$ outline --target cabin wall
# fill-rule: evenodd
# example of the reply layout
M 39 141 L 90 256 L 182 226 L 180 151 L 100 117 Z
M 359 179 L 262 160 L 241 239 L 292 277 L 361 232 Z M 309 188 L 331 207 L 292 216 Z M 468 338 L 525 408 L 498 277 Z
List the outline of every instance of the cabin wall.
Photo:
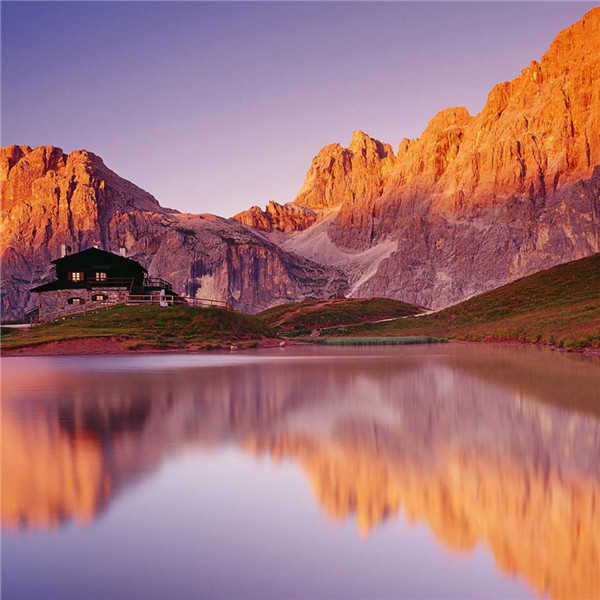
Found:
M 84 272 L 84 280 L 96 280 L 96 272 L 105 272 L 108 279 L 134 279 L 134 285 L 143 285 L 144 273 L 141 269 L 120 268 L 112 266 L 105 268 L 90 267 L 82 265 L 70 265 L 66 268 L 57 266 L 56 271 L 56 276 L 58 280 L 67 282 L 69 279 L 69 273 L 76 272 Z
M 68 274 L 74 272 L 83 272 L 85 279 L 95 280 L 96 272 L 105 272 L 108 278 L 120 278 L 135 279 L 135 285 L 142 285 L 144 278 L 145 272 L 142 266 L 132 261 L 123 261 L 122 257 L 114 256 L 94 256 L 86 255 L 85 252 L 62 259 L 56 263 L 56 276 L 59 281 L 69 281 Z
M 104 287 L 94 286 L 92 290 L 84 288 L 79 288 L 40 292 L 38 301 L 40 318 L 44 319 L 56 317 L 58 315 L 64 315 L 102 307 L 108 304 L 111 305 L 123 302 L 127 299 L 129 292 L 127 288 Z M 80 305 L 67 303 L 69 299 L 74 297 L 83 299 L 85 303 Z M 108 296 L 108 299 L 103 301 L 93 301 L 92 297 L 98 294 L 104 294 Z

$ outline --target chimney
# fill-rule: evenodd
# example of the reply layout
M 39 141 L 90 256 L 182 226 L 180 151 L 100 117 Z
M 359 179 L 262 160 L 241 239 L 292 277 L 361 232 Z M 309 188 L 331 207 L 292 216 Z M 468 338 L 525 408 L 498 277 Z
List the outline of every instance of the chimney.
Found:
M 61 258 L 63 258 L 66 256 L 67 252 L 67 248 L 66 244 L 61 244 Z
M 126 257 L 127 251 L 125 247 L 124 246 L 120 246 L 119 249 L 119 254 L 124 257 Z

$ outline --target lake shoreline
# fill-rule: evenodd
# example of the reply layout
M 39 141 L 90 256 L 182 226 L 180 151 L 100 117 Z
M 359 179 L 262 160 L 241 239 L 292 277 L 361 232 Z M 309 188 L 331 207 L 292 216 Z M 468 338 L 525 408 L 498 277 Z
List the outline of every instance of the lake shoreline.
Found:
M 29 345 L 16 348 L 0 348 L 1 357 L 22 356 L 84 356 L 89 355 L 174 354 L 178 353 L 191 354 L 203 354 L 216 351 L 243 351 L 287 346 L 310 345 L 313 343 L 295 340 L 283 340 L 275 338 L 265 338 L 258 340 L 243 340 L 233 344 L 225 344 L 208 348 L 195 345 L 177 348 L 160 348 L 142 344 L 122 336 L 75 338 Z M 543 348 L 555 351 L 592 357 L 600 357 L 600 349 L 587 348 L 577 351 L 563 348 L 559 346 L 507 340 L 487 340 L 483 341 L 465 340 L 447 340 L 452 344 L 477 344 L 511 346 L 523 346 Z
M 0 348 L 0 356 L 39 356 L 72 355 L 153 354 L 171 354 L 175 353 L 200 354 L 215 351 L 234 351 L 264 348 L 271 348 L 280 347 L 283 340 L 272 338 L 265 338 L 258 340 L 242 340 L 233 344 L 226 344 L 218 345 L 208 348 L 197 345 L 193 345 L 177 348 L 160 348 L 121 336 L 75 338 L 46 342 L 13 348 Z M 301 342 L 285 341 L 283 345 L 297 345 Z

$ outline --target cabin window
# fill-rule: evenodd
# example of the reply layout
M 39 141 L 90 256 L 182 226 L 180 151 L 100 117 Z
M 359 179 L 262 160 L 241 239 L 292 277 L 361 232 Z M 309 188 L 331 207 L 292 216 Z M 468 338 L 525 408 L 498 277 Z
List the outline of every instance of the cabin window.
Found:
M 108 295 L 106 294 L 93 294 L 92 297 L 92 301 L 105 301 L 108 299 Z
M 105 281 L 107 278 L 107 273 L 105 272 L 96 272 L 95 275 L 96 281 Z
M 82 298 L 77 297 L 73 297 L 68 299 L 68 304 L 77 305 L 81 305 L 85 303 L 85 300 Z
M 83 281 L 84 277 L 84 273 L 82 272 L 72 272 L 68 273 L 68 279 L 74 281 Z

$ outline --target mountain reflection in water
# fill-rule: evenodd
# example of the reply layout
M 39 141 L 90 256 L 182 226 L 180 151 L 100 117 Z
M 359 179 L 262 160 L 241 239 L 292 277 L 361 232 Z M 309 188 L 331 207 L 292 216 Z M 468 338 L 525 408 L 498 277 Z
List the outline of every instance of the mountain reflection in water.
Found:
M 455 551 L 468 550 L 481 542 L 490 548 L 500 569 L 525 577 L 536 591 L 556 597 L 600 598 L 600 365 L 531 349 L 458 346 L 441 348 L 372 350 L 306 349 L 224 358 L 221 365 L 179 369 L 161 368 L 161 357 L 147 357 L 149 369 L 87 370 L 73 359 L 10 359 L 4 363 L 2 410 L 2 526 L 19 530 L 57 527 L 66 520 L 90 521 L 108 507 L 113 496 L 156 469 L 170 452 L 235 444 L 246 452 L 298 461 L 306 473 L 316 499 L 327 514 L 336 519 L 355 518 L 362 536 L 402 511 L 409 520 L 426 522 L 442 545 Z

